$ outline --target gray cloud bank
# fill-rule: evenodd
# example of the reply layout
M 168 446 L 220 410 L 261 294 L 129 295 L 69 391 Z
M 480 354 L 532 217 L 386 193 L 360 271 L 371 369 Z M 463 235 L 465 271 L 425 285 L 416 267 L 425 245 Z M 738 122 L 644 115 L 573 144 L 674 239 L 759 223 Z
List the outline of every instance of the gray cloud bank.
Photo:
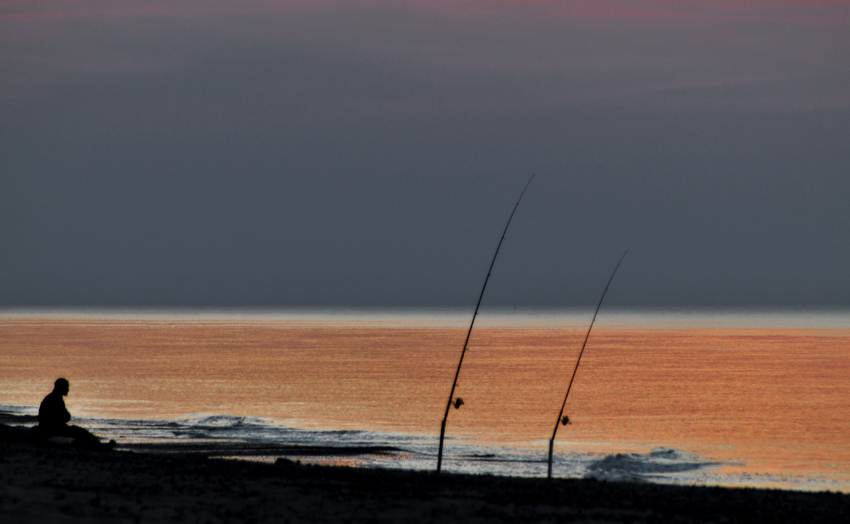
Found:
M 423 3 L 144 3 L 73 3 L 74 13 L 63 3 L 42 3 L 38 14 L 25 2 L 0 3 L 0 306 L 453 306 L 473 304 L 510 208 L 530 173 L 537 173 L 508 233 L 485 300 L 488 305 L 568 306 L 594 304 L 620 252 L 631 249 L 609 296 L 611 306 L 850 305 L 850 60 L 848 4 L 795 5 L 780 13 L 767 9 L 750 16 L 628 16 L 620 14 L 561 12 L 549 5 L 468 4 L 466 9 Z

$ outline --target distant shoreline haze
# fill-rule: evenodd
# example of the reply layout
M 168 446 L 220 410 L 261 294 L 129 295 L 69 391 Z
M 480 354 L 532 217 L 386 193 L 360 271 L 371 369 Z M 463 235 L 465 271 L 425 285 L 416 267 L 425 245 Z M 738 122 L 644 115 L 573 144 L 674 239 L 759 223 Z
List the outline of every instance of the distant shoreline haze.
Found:
M 0 308 L 0 321 L 47 319 L 102 319 L 108 321 L 128 320 L 193 322 L 244 321 L 267 323 L 328 325 L 423 326 L 461 327 L 470 325 L 473 308 L 205 308 L 9 308 Z M 696 328 L 753 328 L 850 330 L 850 308 L 825 308 L 811 307 L 789 308 L 694 308 L 610 308 L 603 305 L 596 322 L 597 327 Z M 476 320 L 476 326 L 538 327 L 549 326 L 572 327 L 585 327 L 589 324 L 594 308 L 590 306 L 581 308 L 482 308 Z

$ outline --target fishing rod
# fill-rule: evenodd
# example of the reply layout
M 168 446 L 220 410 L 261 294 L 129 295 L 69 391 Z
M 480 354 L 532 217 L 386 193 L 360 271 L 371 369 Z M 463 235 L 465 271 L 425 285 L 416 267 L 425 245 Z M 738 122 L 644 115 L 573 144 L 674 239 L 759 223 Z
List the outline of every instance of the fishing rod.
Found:
M 481 291 L 472 319 L 461 354 L 452 386 L 441 425 L 437 466 L 437 473 L 441 471 L 442 458 L 444 438 L 447 419 L 452 405 L 458 410 L 464 403 L 461 398 L 457 398 L 453 404 L 453 399 L 461 367 L 471 334 L 472 329 L 487 285 L 497 256 L 509 226 L 519 204 L 523 196 L 535 175 L 532 175 L 519 197 L 508 220 L 496 249 Z
M 552 478 L 552 473 L 553 447 L 559 425 L 566 425 L 570 423 L 569 417 L 563 415 L 566 403 L 584 351 L 591 331 L 602 303 L 616 272 L 628 251 L 625 251 L 619 260 L 612 273 L 608 281 L 597 306 L 583 343 L 578 357 L 557 419 L 554 428 L 549 444 L 548 469 L 547 478 Z

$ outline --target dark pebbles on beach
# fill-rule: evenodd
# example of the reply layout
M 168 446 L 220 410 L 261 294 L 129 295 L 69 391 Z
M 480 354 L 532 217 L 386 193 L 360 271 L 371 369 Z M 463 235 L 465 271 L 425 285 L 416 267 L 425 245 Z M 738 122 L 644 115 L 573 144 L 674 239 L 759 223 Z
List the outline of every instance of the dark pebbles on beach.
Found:
M 493 523 L 510 522 L 679 523 L 702 522 L 733 523 L 786 522 L 827 523 L 850 522 L 850 495 L 826 492 L 816 493 L 772 490 L 689 487 L 567 479 L 548 480 L 355 468 L 306 466 L 284 460 L 275 465 L 233 460 L 210 459 L 196 454 L 161 454 L 118 451 L 99 453 L 80 450 L 37 447 L 26 442 L 21 432 L 5 430 L 0 433 L 0 522 L 281 522 L 354 522 Z

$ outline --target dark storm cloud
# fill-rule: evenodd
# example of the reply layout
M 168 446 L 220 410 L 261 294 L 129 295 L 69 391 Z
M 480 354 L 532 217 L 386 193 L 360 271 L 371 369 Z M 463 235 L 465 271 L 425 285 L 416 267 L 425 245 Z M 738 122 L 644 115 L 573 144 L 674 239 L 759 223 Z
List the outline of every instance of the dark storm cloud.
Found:
M 133 11 L 132 4 L 101 3 L 45 4 L 39 18 L 27 18 L 26 3 L 10 2 L 18 11 L 0 19 L 0 305 L 465 305 L 474 299 L 511 206 L 529 174 L 537 173 L 506 240 L 486 298 L 489 304 L 555 306 L 592 303 L 621 250 L 632 251 L 610 296 L 612 305 L 850 304 L 848 226 L 850 99 L 849 33 L 844 4 L 786 6 L 781 11 L 693 13 L 663 1 L 664 16 L 558 13 L 559 2 L 522 5 L 391 3 L 182 3 L 145 6 L 152 12 Z

